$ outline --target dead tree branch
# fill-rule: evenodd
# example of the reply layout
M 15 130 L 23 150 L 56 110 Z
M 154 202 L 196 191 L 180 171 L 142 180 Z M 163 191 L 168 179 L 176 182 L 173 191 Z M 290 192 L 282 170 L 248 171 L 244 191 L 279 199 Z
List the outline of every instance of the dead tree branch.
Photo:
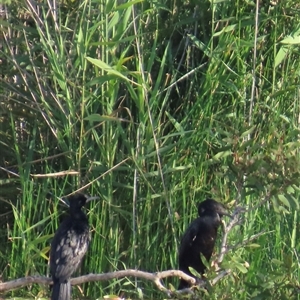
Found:
M 70 279 L 71 285 L 77 285 L 88 282 L 99 281 L 104 281 L 112 279 L 119 278 L 127 277 L 131 276 L 148 280 L 152 281 L 156 286 L 160 290 L 168 294 L 173 293 L 162 284 L 161 280 L 168 277 L 180 277 L 192 284 L 196 284 L 196 280 L 183 272 L 179 270 L 169 270 L 155 273 L 151 273 L 132 269 L 127 269 L 129 270 L 125 270 L 107 273 L 101 274 L 90 274 Z M 6 282 L 0 283 L 0 292 L 4 292 L 23 287 L 35 283 L 37 284 L 48 285 L 52 284 L 52 279 L 48 277 L 36 276 L 29 276 Z
M 225 253 L 227 252 L 227 241 L 229 232 L 233 229 L 232 228 L 240 223 L 240 214 L 243 210 L 242 208 L 238 207 L 237 207 L 234 212 L 231 220 L 228 224 L 228 225 L 223 221 L 222 220 L 223 231 L 223 235 L 222 239 L 220 252 L 218 257 L 217 262 L 219 264 L 223 261 Z

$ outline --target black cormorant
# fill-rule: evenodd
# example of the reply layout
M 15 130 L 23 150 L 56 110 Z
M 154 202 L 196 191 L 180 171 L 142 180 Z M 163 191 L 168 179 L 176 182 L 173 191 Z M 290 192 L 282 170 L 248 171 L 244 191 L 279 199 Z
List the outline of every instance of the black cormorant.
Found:
M 189 266 L 196 270 L 199 274 L 203 274 L 205 271 L 205 266 L 201 259 L 200 253 L 209 261 L 213 252 L 218 228 L 221 222 L 221 218 L 224 214 L 230 216 L 222 204 L 212 199 L 208 199 L 198 204 L 198 213 L 199 217 L 191 223 L 182 238 L 179 250 L 179 269 L 189 275 L 197 279 L 190 271 Z M 181 289 L 190 287 L 189 283 L 181 279 L 179 285 L 178 289 Z
M 50 257 L 50 271 L 53 281 L 52 293 L 51 300 L 69 300 L 71 297 L 71 286 L 69 280 L 74 271 L 77 269 L 88 248 L 90 237 L 88 219 L 85 213 L 81 210 L 84 205 L 91 200 L 98 199 L 98 197 L 89 197 L 81 193 L 73 195 L 69 198 L 70 207 L 69 208 L 69 215 L 60 225 L 55 234 L 51 244 Z

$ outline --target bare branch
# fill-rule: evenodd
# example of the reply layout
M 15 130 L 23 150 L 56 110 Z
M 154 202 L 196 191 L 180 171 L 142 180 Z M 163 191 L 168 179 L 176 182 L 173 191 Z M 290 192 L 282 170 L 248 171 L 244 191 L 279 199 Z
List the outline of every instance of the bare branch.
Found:
M 41 284 L 45 285 L 52 284 L 52 280 L 51 279 L 47 277 L 35 276 L 27 276 L 29 277 L 25 277 L 5 282 L 0 283 L 0 292 L 5 292 L 22 287 L 28 285 L 35 283 Z
M 237 243 L 234 245 L 227 248 L 227 253 L 230 250 L 236 249 L 247 245 L 254 240 L 255 240 L 259 237 L 265 234 L 271 233 L 275 231 L 271 231 L 267 232 L 264 230 L 262 230 L 262 231 L 238 243 Z
M 240 214 L 243 210 L 243 208 L 239 207 L 237 207 L 234 212 L 231 220 L 226 227 L 226 223 L 223 221 L 222 220 L 223 231 L 223 235 L 221 244 L 221 248 L 217 261 L 218 265 L 219 264 L 223 261 L 225 253 L 227 252 L 227 240 L 229 232 L 231 231 L 233 227 L 239 224 L 240 220 L 239 215 L 240 217 Z
M 231 272 L 231 270 L 229 269 L 225 270 L 224 270 L 219 273 L 214 279 L 210 281 L 210 284 L 213 286 L 214 285 L 220 280 L 224 277 L 230 274 Z
M 169 270 L 155 273 L 151 273 L 132 269 L 127 269 L 129 270 L 125 270 L 101 274 L 90 274 L 70 279 L 71 285 L 77 285 L 88 282 L 97 281 L 101 281 L 132 276 L 152 281 L 156 286 L 160 290 L 168 294 L 172 294 L 173 293 L 162 284 L 161 280 L 168 277 L 180 277 L 187 281 L 191 284 L 195 284 L 196 280 L 183 272 L 179 270 Z M 29 285 L 35 283 L 37 284 L 48 285 L 52 284 L 52 279 L 48 277 L 36 276 L 29 276 L 6 282 L 0 283 L 0 292 L 8 291 Z

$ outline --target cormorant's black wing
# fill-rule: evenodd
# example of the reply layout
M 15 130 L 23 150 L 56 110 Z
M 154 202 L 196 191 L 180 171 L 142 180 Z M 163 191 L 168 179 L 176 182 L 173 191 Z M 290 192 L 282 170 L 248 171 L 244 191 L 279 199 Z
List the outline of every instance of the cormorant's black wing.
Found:
M 183 264 L 186 270 L 186 266 L 191 266 L 195 269 L 200 273 L 204 273 L 205 267 L 201 260 L 200 253 L 209 261 L 213 251 L 217 234 L 217 230 L 212 222 L 210 218 L 202 217 L 193 221 L 190 225 L 182 238 L 179 250 L 179 264 L 181 269 Z
M 51 245 L 50 266 L 51 275 L 54 276 L 62 282 L 63 282 L 71 277 L 72 273 L 76 270 L 88 248 L 89 243 L 90 239 L 89 229 L 87 224 L 83 224 L 83 227 L 80 228 L 80 232 L 78 232 L 78 228 L 74 229 L 71 224 L 71 220 L 66 220 L 66 222 L 63 222 L 57 231 Z
M 183 252 L 187 251 L 189 248 L 193 248 L 193 244 L 194 245 L 198 235 L 199 235 L 199 228 L 201 231 L 201 223 L 202 223 L 200 218 L 197 218 L 191 223 L 186 231 L 182 237 L 179 251 L 179 255 Z

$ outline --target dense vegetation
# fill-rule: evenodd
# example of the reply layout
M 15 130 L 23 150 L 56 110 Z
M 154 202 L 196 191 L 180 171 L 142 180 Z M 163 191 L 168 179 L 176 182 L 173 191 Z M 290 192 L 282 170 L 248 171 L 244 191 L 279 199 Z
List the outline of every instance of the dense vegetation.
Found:
M 47 275 L 49 245 L 62 213 L 58 198 L 82 187 L 91 195 L 99 195 L 102 200 L 91 205 L 89 215 L 93 239 L 80 273 L 97 273 L 133 268 L 153 272 L 177 267 L 177 250 L 180 238 L 191 219 L 196 217 L 197 203 L 208 196 L 224 203 L 233 210 L 236 204 L 246 208 L 240 226 L 236 226 L 229 235 L 229 245 L 233 248 L 225 257 L 223 268 L 231 268 L 232 272 L 211 288 L 209 299 L 299 299 L 299 174 L 299 139 L 300 97 L 299 82 L 300 4 L 296 0 L 276 1 L 177 1 L 173 0 L 143 1 L 88 0 L 84 1 L 24 1 L 8 3 L 0 21 L 0 65 L 1 71 L 0 98 L 1 190 L 0 273 L 4 281 L 29 275 Z M 91 283 L 83 286 L 84 294 L 92 299 L 125 290 L 125 297 L 161 299 L 165 297 L 148 282 L 127 278 L 108 282 Z M 32 297 L 49 295 L 48 287 L 34 285 L 14 292 L 9 295 Z M 73 293 L 79 296 L 80 290 L 74 287 Z M 169 282 L 177 287 L 177 279 Z M 208 275 L 212 279 L 215 275 L 212 270 Z

